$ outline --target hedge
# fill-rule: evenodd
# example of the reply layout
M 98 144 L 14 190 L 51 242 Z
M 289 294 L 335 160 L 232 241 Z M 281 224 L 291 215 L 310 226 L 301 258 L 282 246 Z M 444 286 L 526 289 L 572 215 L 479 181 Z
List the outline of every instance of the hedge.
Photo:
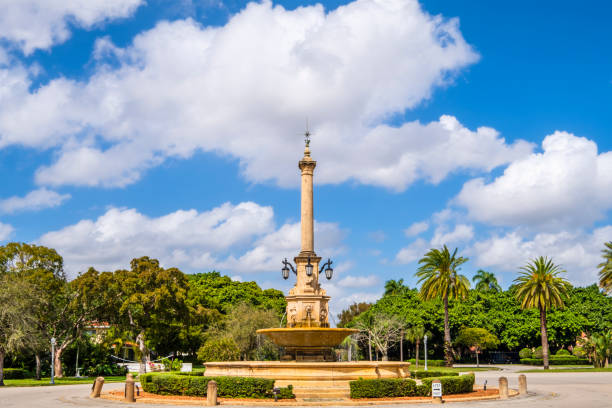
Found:
M 213 380 L 217 381 L 218 392 L 218 396 L 230 398 L 273 398 L 274 379 L 270 379 L 243 377 L 209 377 L 178 374 L 150 373 L 148 374 L 143 374 L 139 377 L 143 390 L 150 393 L 165 395 L 206 396 L 208 381 Z M 294 398 L 291 386 L 285 388 L 281 388 L 280 395 L 284 398 Z
M 573 356 L 549 356 L 549 365 L 589 365 L 591 364 L 588 359 L 584 358 L 580 358 Z M 520 359 L 521 364 L 532 365 L 543 365 L 543 359 L 531 358 Z
M 441 367 L 445 366 L 445 360 L 435 360 L 429 359 L 427 360 L 428 366 L 437 367 Z M 420 359 L 419 362 L 419 366 L 424 366 L 425 364 L 425 360 Z M 407 361 L 413 365 L 417 364 L 416 363 L 415 359 L 411 359 Z
M 4 368 L 3 372 L 4 376 L 3 378 L 6 379 L 20 379 L 31 378 L 34 376 L 30 372 L 24 369 L 20 368 Z
M 457 376 L 460 374 L 456 372 L 449 372 L 441 371 L 429 370 L 427 371 L 410 371 L 411 377 L 420 379 L 423 378 L 433 377 L 452 376 Z
M 370 379 L 366 380 L 362 379 L 350 382 L 350 398 L 373 398 L 394 397 L 417 396 L 431 396 L 431 384 L 434 379 L 439 379 L 442 384 L 443 394 L 449 394 L 466 393 L 472 391 L 475 379 L 473 374 L 458 376 L 443 376 L 435 378 L 424 378 L 421 385 L 417 385 L 415 380 L 409 379 Z
M 361 379 L 350 382 L 350 398 L 371 398 L 394 397 L 413 396 L 417 395 L 417 386 L 416 381 L 409 379 L 404 379 L 395 378 L 391 379 Z
M 475 374 L 466 374 L 456 377 L 450 376 L 446 376 L 434 378 L 425 378 L 422 380 L 423 386 L 427 392 L 426 396 L 431 396 L 431 384 L 434 380 L 439 379 L 442 385 L 442 389 L 443 395 L 452 394 L 468 393 L 473 391 L 473 387 L 475 382 Z

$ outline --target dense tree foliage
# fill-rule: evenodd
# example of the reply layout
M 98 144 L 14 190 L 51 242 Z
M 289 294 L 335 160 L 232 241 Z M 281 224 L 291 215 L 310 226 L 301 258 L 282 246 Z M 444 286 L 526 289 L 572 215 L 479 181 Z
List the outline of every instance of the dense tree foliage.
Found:
M 523 310 L 516 296 L 516 286 L 512 286 L 507 290 L 500 292 L 481 292 L 474 290 L 469 291 L 466 299 L 460 302 L 453 300 L 449 301 L 449 320 L 451 336 L 456 337 L 463 327 L 476 327 L 485 328 L 500 340 L 499 350 L 518 351 L 525 347 L 534 348 L 541 345 L 539 311 L 535 309 Z M 548 311 L 547 316 L 548 339 L 551 349 L 556 350 L 573 345 L 582 333 L 599 333 L 612 329 L 612 298 L 601 292 L 596 284 L 586 287 L 570 287 L 564 309 L 553 308 Z M 384 296 L 371 306 L 370 311 L 399 316 L 409 326 L 422 325 L 429 334 L 429 346 L 437 356 L 442 355 L 444 313 L 442 299 L 422 300 L 417 289 L 405 287 L 401 294 Z M 392 350 L 393 358 L 399 358 L 398 350 Z M 354 321 L 347 323 L 348 327 L 354 327 Z
M 612 241 L 605 243 L 605 249 L 601 251 L 604 261 L 597 266 L 600 268 L 599 275 L 600 280 L 599 283 L 602 288 L 609 293 L 612 294 Z

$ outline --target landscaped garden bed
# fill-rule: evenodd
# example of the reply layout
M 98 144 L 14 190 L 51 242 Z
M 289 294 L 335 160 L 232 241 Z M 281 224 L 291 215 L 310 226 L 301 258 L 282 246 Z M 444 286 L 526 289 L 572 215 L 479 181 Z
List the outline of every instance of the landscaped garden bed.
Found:
M 431 384 L 433 380 L 439 379 L 442 384 L 443 395 L 467 393 L 473 392 L 475 378 L 473 374 L 467 374 L 459 376 L 456 375 L 422 378 L 422 384 L 417 384 L 416 380 L 408 379 L 363 379 L 350 382 L 350 395 L 352 399 L 373 398 L 423 397 L 431 396 Z

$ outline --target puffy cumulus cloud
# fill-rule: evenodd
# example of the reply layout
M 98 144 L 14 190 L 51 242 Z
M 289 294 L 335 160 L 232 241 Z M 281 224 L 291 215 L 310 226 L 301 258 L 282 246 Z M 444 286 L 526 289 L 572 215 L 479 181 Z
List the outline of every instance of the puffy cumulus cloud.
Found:
M 423 257 L 426 252 L 432 248 L 439 248 L 446 244 L 451 249 L 463 245 L 467 245 L 474 237 L 474 229 L 472 225 L 464 224 L 456 224 L 451 230 L 446 223 L 440 223 L 436 228 L 433 235 L 429 241 L 422 238 L 417 238 L 405 247 L 400 249 L 396 255 L 395 262 L 402 264 L 406 264 L 414 262 Z M 428 223 L 414 223 L 407 231 L 412 228 L 415 230 L 428 229 Z M 444 218 L 447 212 L 441 212 L 436 214 L 432 218 L 437 222 Z M 409 237 L 414 236 L 414 234 L 405 233 Z
M 21 211 L 27 211 L 38 210 L 46 208 L 58 206 L 70 198 L 70 194 L 60 194 L 54 191 L 49 190 L 45 188 L 41 188 L 30 192 L 23 197 L 15 196 L 0 200 L 0 212 L 5 213 L 13 213 Z
M 12 234 L 14 232 L 14 228 L 11 225 L 0 222 L 0 241 L 4 241 L 8 239 Z
M 450 247 L 453 246 L 470 241 L 474 236 L 474 230 L 473 225 L 457 224 L 451 232 L 445 225 L 438 226 L 430 242 L 431 246 L 439 247 L 446 245 Z
M 40 244 L 55 248 L 64 258 L 67 271 L 73 275 L 92 266 L 102 270 L 112 270 L 127 266 L 133 257 L 152 256 L 158 258 L 165 266 L 178 266 L 187 270 L 213 268 L 219 264 L 218 257 L 224 255 L 229 250 L 247 246 L 256 238 L 274 230 L 273 211 L 271 207 L 264 207 L 252 202 L 244 202 L 236 205 L 227 203 L 206 212 L 198 212 L 194 210 L 181 210 L 155 218 L 148 217 L 134 209 L 112 208 L 95 220 L 84 220 L 59 230 L 44 234 L 39 240 Z
M 558 228 L 565 226 L 586 226 L 603 217 L 612 206 L 612 152 L 598 153 L 596 142 L 564 132 L 556 132 L 543 140 L 541 153 L 535 153 L 513 161 L 498 178 L 487 184 L 482 178 L 471 180 L 465 184 L 455 200 L 457 204 L 466 208 L 471 218 L 488 224 L 512 226 L 538 225 L 539 227 L 552 226 Z
M 35 179 L 42 185 L 122 186 L 136 181 L 145 170 L 170 157 L 187 158 L 197 150 L 212 151 L 238 158 L 245 178 L 255 182 L 273 180 L 282 185 L 295 185 L 294 160 L 302 142 L 297 134 L 307 114 L 314 125 L 313 155 L 320 160 L 318 182 L 337 183 L 349 180 L 401 190 L 420 178 L 436 183 L 457 169 L 488 170 L 531 153 L 532 146 L 522 141 L 509 145 L 493 128 L 468 129 L 450 115 L 430 123 L 409 122 L 395 128 L 381 123 L 392 115 L 414 107 L 431 95 L 433 88 L 450 84 L 456 72 L 478 60 L 478 56 L 462 37 L 457 20 L 426 14 L 416 0 L 358 0 L 327 13 L 321 5 L 286 10 L 267 1 L 250 4 L 221 27 L 203 27 L 190 19 L 159 23 L 156 27 L 137 36 L 129 47 L 119 48 L 106 39 L 99 39 L 94 55 L 99 64 L 91 78 L 79 82 L 60 77 L 32 91 L 27 71 L 16 67 L 8 73 L 12 80 L 0 85 L 0 147 L 12 144 L 55 149 L 57 161 L 40 168 Z
M 158 217 L 148 217 L 134 209 L 112 208 L 95 220 L 83 220 L 57 231 L 46 233 L 38 240 L 40 244 L 56 248 L 64 258 L 67 271 L 73 275 L 92 266 L 101 270 L 112 270 L 128 266 L 133 257 L 148 256 L 158 258 L 163 265 L 180 267 L 185 271 L 216 269 L 242 277 L 248 273 L 280 271 L 280 260 L 300 252 L 300 223 L 293 223 L 275 227 L 273 209 L 249 201 L 235 205 L 226 203 L 209 211 L 181 210 Z M 341 242 L 346 234 L 334 223 L 315 222 L 315 234 L 318 238 L 317 245 L 321 254 L 339 254 L 344 250 Z
M 379 279 L 376 275 L 362 276 L 356 276 L 348 275 L 340 280 L 337 285 L 344 288 L 369 288 L 375 286 L 379 283 Z
M 278 230 L 260 237 L 247 252 L 238 257 L 231 255 L 219 264 L 220 268 L 243 272 L 259 272 L 280 271 L 282 258 L 290 258 L 299 252 L 300 248 L 301 227 L 299 222 L 282 225 Z M 319 256 L 323 257 L 340 254 L 345 251 L 342 241 L 346 233 L 336 223 L 315 222 L 314 229 L 316 240 L 315 242 Z
M 612 236 L 612 226 L 603 226 L 590 232 L 564 231 L 552 233 L 539 233 L 532 237 L 524 237 L 517 231 L 509 232 L 503 235 L 494 235 L 487 239 L 476 242 L 468 252 L 475 254 L 475 262 L 477 266 L 507 272 L 516 272 L 530 260 L 539 256 L 545 256 L 552 257 L 554 262 L 562 265 L 568 272 L 566 276 L 571 282 L 577 285 L 589 285 L 597 282 L 597 265 L 602 261 L 601 252 L 605 242 L 609 241 Z
M 70 36 L 69 26 L 73 25 L 88 29 L 98 23 L 117 18 L 130 16 L 145 0 L 3 0 L 0 15 L 0 37 L 16 44 L 20 47 L 25 54 L 30 54 L 37 49 L 47 49 L 55 44 L 65 42 Z
M 416 236 L 421 234 L 429 229 L 429 224 L 426 220 L 421 222 L 416 222 L 411 225 L 406 229 L 404 231 L 405 235 L 408 237 Z

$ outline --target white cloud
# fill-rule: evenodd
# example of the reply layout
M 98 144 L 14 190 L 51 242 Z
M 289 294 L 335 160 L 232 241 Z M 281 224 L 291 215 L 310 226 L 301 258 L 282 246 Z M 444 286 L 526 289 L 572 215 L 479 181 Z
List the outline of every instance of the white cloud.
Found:
M 554 233 L 540 233 L 530 238 L 524 237 L 517 231 L 513 231 L 500 236 L 494 235 L 488 239 L 476 242 L 471 250 L 475 255 L 475 262 L 477 266 L 485 268 L 494 268 L 499 271 L 512 272 L 518 272 L 519 268 L 535 257 L 542 256 L 552 257 L 554 262 L 563 266 L 568 272 L 566 277 L 576 285 L 589 285 L 597 282 L 597 265 L 602 261 L 601 252 L 604 246 L 604 242 L 608 242 L 612 236 L 612 225 L 594 229 L 592 232 L 578 232 L 562 231 Z
M 411 226 L 404 230 L 404 232 L 407 237 L 411 237 L 419 235 L 429 229 L 429 224 L 426 220 L 421 222 L 416 222 L 411 225 Z
M 6 0 L 2 0 L 0 16 L 0 37 L 18 45 L 26 55 L 31 53 L 36 49 L 48 49 L 53 45 L 66 41 L 70 36 L 69 26 L 72 25 L 88 29 L 99 23 L 112 19 L 130 16 L 145 0 Z
M 45 188 L 41 188 L 30 192 L 23 197 L 14 196 L 12 197 L 0 200 L 0 212 L 5 213 L 13 213 L 21 211 L 30 211 L 59 206 L 65 201 L 70 198 L 70 194 L 60 194 L 54 191 L 49 190 Z
M 320 5 L 288 11 L 267 1 L 250 4 L 223 27 L 202 27 L 190 19 L 163 23 L 141 34 L 127 48 L 118 48 L 105 39 L 100 39 L 94 54 L 100 64 L 92 77 L 81 82 L 60 78 L 30 92 L 31 82 L 25 69 L 16 66 L 3 73 L 11 80 L 0 86 L 0 147 L 13 144 L 56 150 L 57 161 L 38 169 L 35 180 L 42 185 L 124 186 L 139 179 L 144 171 L 170 157 L 187 158 L 197 150 L 212 151 L 238 158 L 245 178 L 255 182 L 273 180 L 282 186 L 295 185 L 298 175 L 293 170 L 303 142 L 296 135 L 307 114 L 314 124 L 313 155 L 319 162 L 317 182 L 336 183 L 351 180 L 401 191 L 419 178 L 436 184 L 454 170 L 487 171 L 530 153 L 533 146 L 522 141 L 510 145 L 492 128 L 467 129 L 451 115 L 427 124 L 412 121 L 397 128 L 381 124 L 388 116 L 414 107 L 430 96 L 434 88 L 450 84 L 455 73 L 479 59 L 460 33 L 457 20 L 427 15 L 416 1 L 396 0 L 359 0 L 328 13 Z M 105 58 L 111 58 L 118 64 L 104 65 Z
M 73 275 L 92 266 L 102 270 L 111 270 L 128 266 L 130 259 L 146 255 L 157 258 L 166 266 L 177 266 L 187 270 L 213 268 L 219 264 L 218 257 L 222 256 L 230 249 L 249 245 L 254 238 L 274 231 L 272 207 L 263 207 L 251 202 L 244 202 L 236 205 L 227 203 L 208 211 L 199 213 L 195 210 L 179 210 L 169 214 L 155 218 L 148 217 L 133 209 L 112 208 L 95 220 L 84 220 L 60 230 L 44 234 L 39 240 L 40 244 L 55 248 L 64 258 L 67 271 Z
M 430 242 L 430 246 L 439 247 L 446 245 L 449 247 L 470 241 L 474 236 L 474 231 L 473 226 L 464 224 L 457 224 L 452 231 L 448 231 L 445 225 L 438 226 Z
M 231 255 L 219 264 L 220 268 L 247 273 L 252 272 L 259 272 L 280 271 L 282 259 L 286 258 L 290 260 L 300 251 L 300 222 L 296 223 L 285 224 L 275 231 L 261 237 L 253 244 L 253 248 L 238 257 Z M 315 246 L 318 255 L 324 258 L 336 256 L 344 251 L 341 242 L 345 234 L 336 223 L 315 222 Z
M 2 223 L 0 221 L 0 241 L 4 241 L 8 239 L 12 234 L 14 232 L 14 228 L 11 225 Z
M 374 286 L 378 284 L 379 280 L 376 275 L 362 276 L 356 276 L 348 275 L 340 280 L 338 283 L 338 286 L 346 288 L 366 288 Z
M 591 225 L 595 221 L 603 218 L 612 205 L 612 151 L 598 154 L 596 142 L 564 132 L 557 132 L 545 138 L 542 144 L 543 153 L 536 153 L 512 162 L 500 177 L 488 184 L 481 177 L 465 183 L 455 202 L 467 209 L 470 217 L 481 222 L 496 225 L 519 226 L 537 225 L 541 228 L 549 226 L 558 227 Z
M 73 276 L 91 266 L 101 270 L 112 270 L 128 267 L 130 260 L 136 257 L 149 256 L 159 259 L 164 266 L 177 266 L 186 272 L 217 269 L 233 275 L 235 279 L 242 278 L 245 273 L 280 271 L 282 258 L 295 256 L 299 252 L 300 240 L 300 223 L 286 224 L 275 230 L 272 207 L 264 207 L 252 202 L 244 202 L 236 205 L 226 203 L 209 211 L 181 210 L 155 218 L 148 217 L 134 209 L 112 208 L 95 220 L 84 220 L 59 230 L 44 234 L 39 240 L 40 244 L 55 248 L 64 258 L 67 272 Z M 344 251 L 341 242 L 345 234 L 336 224 L 315 222 L 316 249 L 323 256 L 334 256 Z
M 431 248 L 431 246 L 425 239 L 419 238 L 414 241 L 407 246 L 403 248 L 398 252 L 396 256 L 395 261 L 401 264 L 405 264 L 410 263 L 416 261 L 422 257 L 425 253 L 425 252 Z

